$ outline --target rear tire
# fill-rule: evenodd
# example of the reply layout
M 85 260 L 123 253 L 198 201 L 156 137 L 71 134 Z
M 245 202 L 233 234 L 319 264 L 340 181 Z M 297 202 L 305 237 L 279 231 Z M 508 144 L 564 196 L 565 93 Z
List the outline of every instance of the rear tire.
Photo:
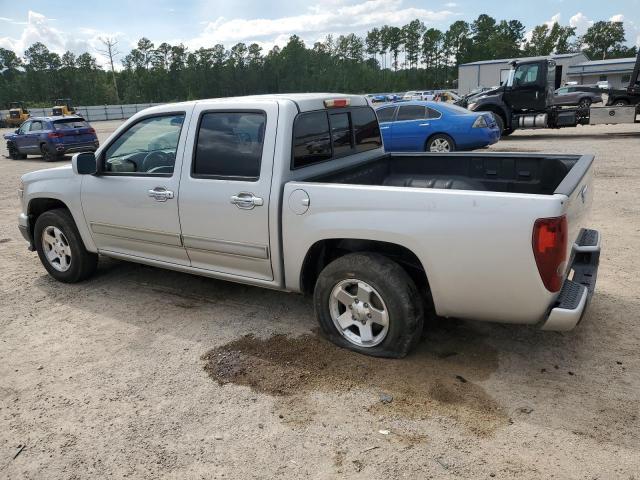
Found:
M 41 214 L 36 221 L 34 229 L 34 243 L 39 257 L 47 272 L 56 280 L 66 283 L 77 283 L 93 275 L 96 270 L 98 262 L 98 254 L 87 251 L 71 214 L 67 209 L 54 209 Z
M 317 318 L 324 335 L 338 346 L 368 355 L 379 357 L 402 358 L 420 341 L 424 322 L 423 300 L 411 278 L 397 263 L 382 255 L 374 253 L 351 253 L 337 259 L 323 269 L 319 276 L 314 289 L 314 306 Z
M 41 154 L 44 161 L 49 162 L 55 161 L 61 158 L 60 157 L 57 153 L 51 151 L 47 144 L 41 144 L 40 151 L 41 149 Z
M 624 99 L 619 99 L 621 100 L 616 100 L 614 104 L 616 106 L 625 106 L 629 105 L 629 103 L 628 101 Z
M 436 134 L 429 138 L 426 145 L 426 151 L 428 152 L 447 153 L 455 151 L 455 143 L 452 138 L 448 135 L 444 134 Z

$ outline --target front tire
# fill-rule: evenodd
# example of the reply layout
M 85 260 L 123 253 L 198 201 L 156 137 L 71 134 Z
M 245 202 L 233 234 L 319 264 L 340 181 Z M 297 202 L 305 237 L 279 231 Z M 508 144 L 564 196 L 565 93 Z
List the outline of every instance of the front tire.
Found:
M 591 101 L 589 98 L 584 98 L 579 101 L 578 106 L 583 109 L 586 109 L 590 107 L 592 102 Z
M 69 211 L 65 209 L 54 209 L 41 214 L 36 221 L 34 231 L 34 241 L 38 255 L 43 265 L 49 274 L 58 281 L 66 283 L 76 283 L 90 277 L 96 270 L 98 262 L 98 254 L 87 251 L 73 219 Z
M 18 147 L 12 142 L 7 142 L 7 147 L 9 155 L 10 158 L 14 160 L 26 159 L 28 157 L 24 154 L 20 154 Z
M 447 153 L 455 151 L 455 143 L 451 137 L 445 134 L 436 134 L 428 139 L 426 149 L 428 152 L 437 153 Z
M 323 333 L 330 340 L 338 346 L 368 355 L 379 357 L 402 358 L 420 341 L 424 320 L 423 301 L 412 279 L 398 264 L 386 257 L 375 253 L 352 253 L 339 258 L 331 263 L 322 270 L 315 285 L 314 296 L 314 304 L 316 315 Z

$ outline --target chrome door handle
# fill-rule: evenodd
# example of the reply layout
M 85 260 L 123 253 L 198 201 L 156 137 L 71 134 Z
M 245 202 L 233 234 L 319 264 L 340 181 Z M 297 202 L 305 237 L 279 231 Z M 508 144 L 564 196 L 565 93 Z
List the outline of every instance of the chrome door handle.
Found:
M 159 202 L 164 202 L 168 199 L 174 199 L 174 192 L 167 189 L 163 187 L 156 187 L 148 191 L 148 196 L 153 198 Z
M 428 126 L 431 124 L 429 123 L 423 123 L 419 124 L 419 126 Z
M 382 126 L 381 125 L 380 130 L 388 129 L 390 127 L 386 126 Z
M 230 202 L 236 206 L 241 209 L 252 209 L 257 206 L 261 206 L 265 203 L 262 198 L 254 196 L 254 193 L 245 192 L 241 192 L 236 195 L 232 195 L 230 198 Z

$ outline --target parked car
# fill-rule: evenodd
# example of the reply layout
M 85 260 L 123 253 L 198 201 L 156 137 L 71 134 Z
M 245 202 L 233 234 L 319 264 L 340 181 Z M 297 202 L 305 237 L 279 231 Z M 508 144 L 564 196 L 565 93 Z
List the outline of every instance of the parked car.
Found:
M 449 103 L 455 103 L 462 99 L 458 94 L 452 91 L 448 90 L 436 90 L 432 99 L 438 101 Z
M 78 116 L 53 116 L 51 117 L 33 117 L 26 121 L 13 133 L 5 134 L 4 137 L 7 142 L 7 148 L 10 158 L 15 160 L 27 158 L 27 155 L 41 155 L 45 161 L 53 161 L 68 153 L 88 151 L 96 151 L 99 146 L 99 142 L 95 131 L 88 122 Z
M 584 108 L 588 108 L 593 103 L 601 103 L 603 100 L 602 94 L 596 86 L 591 86 L 585 85 L 583 86 L 565 86 L 556 90 L 554 94 L 554 104 L 560 106 L 578 106 Z
M 402 151 L 413 151 L 450 152 L 456 150 L 468 150 L 485 147 L 496 142 L 500 139 L 500 131 L 493 115 L 489 112 L 476 113 L 457 106 L 442 102 L 431 102 L 414 101 L 395 105 L 379 107 L 376 111 L 379 120 L 384 142 L 385 150 L 397 152 Z
M 371 103 L 377 103 L 386 102 L 388 97 L 388 94 L 380 93 L 378 94 L 370 94 L 366 96 L 370 99 Z
M 404 94 L 403 100 L 421 100 L 425 101 L 429 100 L 433 100 L 434 96 L 434 91 L 431 90 L 427 91 L 409 91 Z
M 593 156 L 514 153 L 390 154 L 383 151 L 376 115 L 364 97 L 307 93 L 193 101 L 152 107 L 131 117 L 94 153 L 75 154 L 72 165 L 28 173 L 21 178 L 19 228 L 53 279 L 70 283 L 86 279 L 96 271 L 98 254 L 159 267 L 284 291 L 313 294 L 316 316 L 325 335 L 337 344 L 372 356 L 403 357 L 421 338 L 426 305 L 432 305 L 439 316 L 542 326 L 546 330 L 573 329 L 585 312 L 596 282 L 600 244 L 598 231 L 583 229 L 592 200 Z

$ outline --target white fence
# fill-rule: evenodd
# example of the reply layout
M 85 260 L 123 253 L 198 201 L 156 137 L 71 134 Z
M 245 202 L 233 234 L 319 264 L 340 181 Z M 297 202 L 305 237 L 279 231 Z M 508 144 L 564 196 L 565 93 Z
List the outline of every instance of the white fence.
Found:
M 94 121 L 115 120 L 126 119 L 132 116 L 136 113 L 147 108 L 156 105 L 160 103 L 148 103 L 146 104 L 112 105 L 94 106 L 84 106 L 76 107 L 76 113 L 89 121 Z M 28 108 L 32 117 L 52 116 L 52 107 L 48 108 Z M 4 119 L 8 114 L 8 110 L 0 110 L 0 118 Z

